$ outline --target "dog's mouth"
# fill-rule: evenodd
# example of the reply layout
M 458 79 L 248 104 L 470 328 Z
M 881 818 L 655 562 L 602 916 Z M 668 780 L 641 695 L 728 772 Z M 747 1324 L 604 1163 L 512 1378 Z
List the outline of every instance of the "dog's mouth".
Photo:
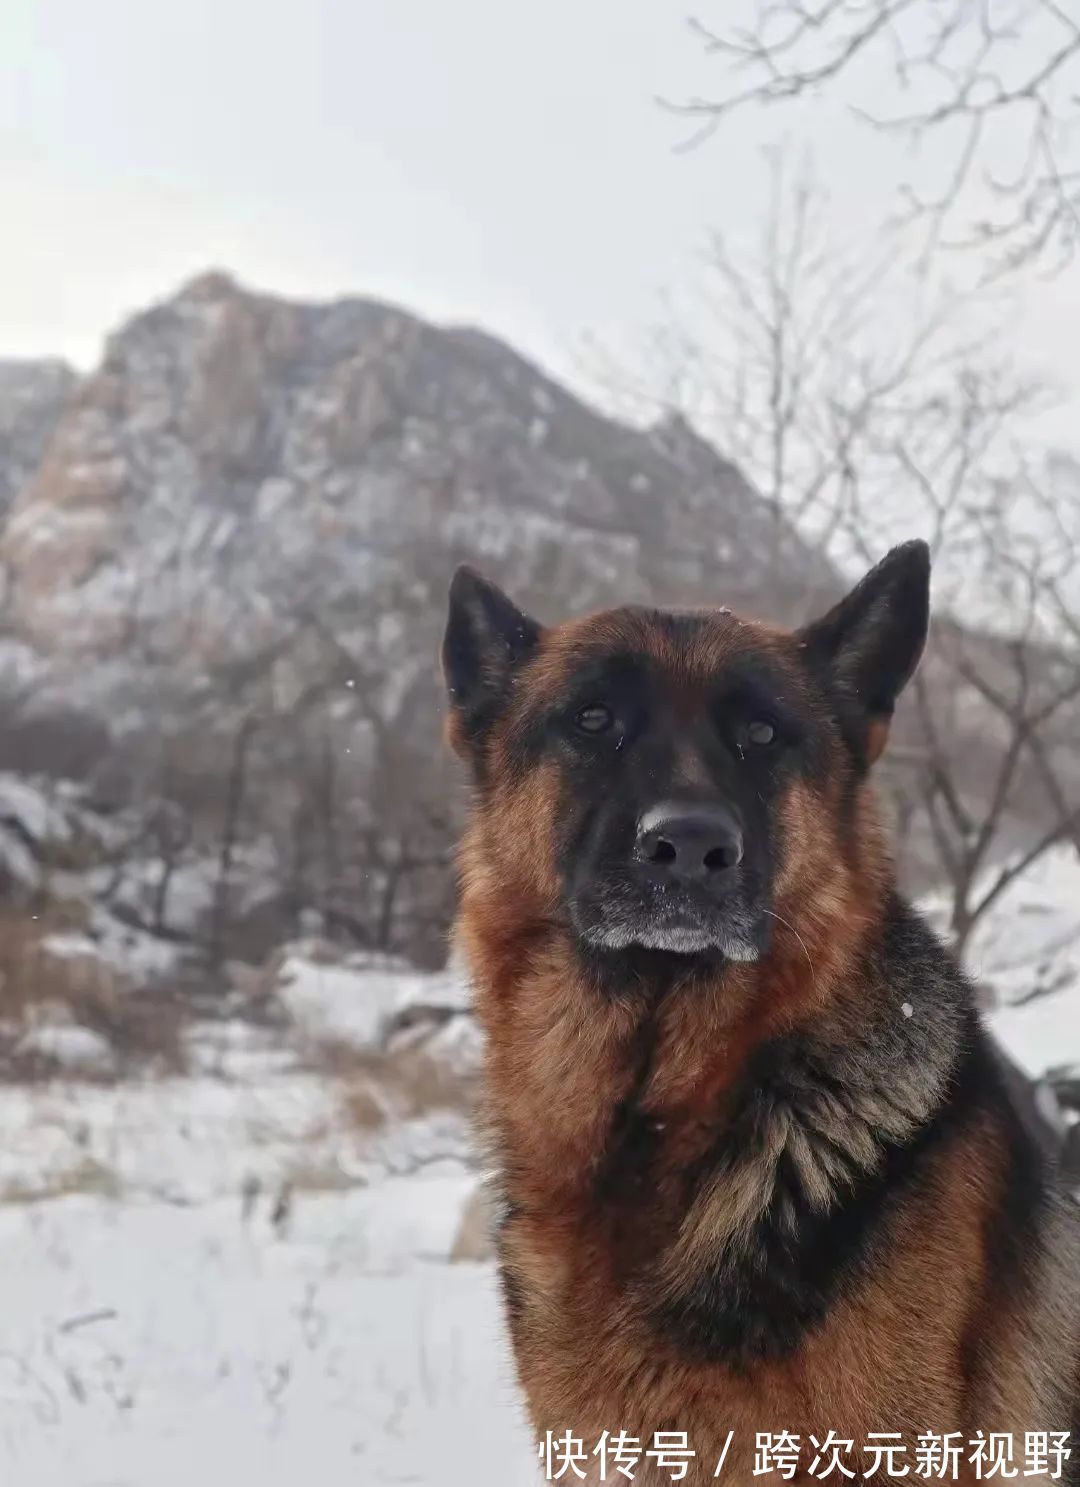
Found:
M 570 900 L 570 917 L 576 933 L 594 949 L 618 951 L 636 947 L 687 956 L 704 955 L 745 962 L 757 960 L 763 952 L 767 917 L 737 893 L 726 893 L 721 899 L 693 886 L 619 880 L 588 885 Z

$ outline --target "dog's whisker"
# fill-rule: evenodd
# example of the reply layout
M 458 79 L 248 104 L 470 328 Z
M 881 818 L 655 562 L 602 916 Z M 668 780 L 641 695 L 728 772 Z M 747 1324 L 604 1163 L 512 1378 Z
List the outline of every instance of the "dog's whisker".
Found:
M 813 982 L 816 987 L 816 972 L 813 961 L 803 940 L 793 925 L 786 919 L 772 911 L 765 909 L 763 913 L 775 919 L 789 929 L 794 936 L 803 952 L 810 968 Z

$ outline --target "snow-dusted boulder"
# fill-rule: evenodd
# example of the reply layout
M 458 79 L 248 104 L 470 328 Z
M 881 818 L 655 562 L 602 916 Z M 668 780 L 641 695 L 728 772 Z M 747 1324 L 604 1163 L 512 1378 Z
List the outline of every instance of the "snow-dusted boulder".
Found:
M 14 1044 L 12 1052 L 17 1059 L 42 1061 L 58 1071 L 78 1076 L 109 1077 L 117 1072 L 117 1061 L 113 1048 L 103 1035 L 75 1021 L 69 1009 L 61 1003 L 43 1002 L 31 1008 L 30 1025 Z

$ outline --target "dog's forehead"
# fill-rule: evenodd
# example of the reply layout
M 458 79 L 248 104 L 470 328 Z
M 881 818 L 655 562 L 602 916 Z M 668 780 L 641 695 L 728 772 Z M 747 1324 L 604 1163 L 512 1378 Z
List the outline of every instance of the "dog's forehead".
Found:
M 627 605 L 566 622 L 545 631 L 537 668 L 547 687 L 555 689 L 581 671 L 597 672 L 607 664 L 644 663 L 651 675 L 666 675 L 685 685 L 709 685 L 730 666 L 746 667 L 758 660 L 779 676 L 786 672 L 796 644 L 790 633 L 739 616 L 727 609 L 658 609 Z

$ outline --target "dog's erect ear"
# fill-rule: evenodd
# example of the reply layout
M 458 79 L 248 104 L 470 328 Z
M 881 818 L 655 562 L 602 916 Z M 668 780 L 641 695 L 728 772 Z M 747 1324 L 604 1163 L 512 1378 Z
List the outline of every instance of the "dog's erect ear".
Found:
M 883 750 L 896 700 L 916 670 L 928 633 L 930 554 L 926 542 L 915 540 L 894 548 L 857 586 L 826 615 L 803 629 L 798 636 L 813 662 L 824 663 L 843 693 L 854 703 L 865 727 L 864 745 L 867 762 L 873 762 Z
M 458 753 L 466 754 L 505 703 L 514 669 L 533 651 L 542 633 L 539 624 L 518 609 L 498 587 L 463 564 L 454 574 L 449 593 L 449 615 L 442 648 L 442 665 L 451 707 L 449 738 Z

